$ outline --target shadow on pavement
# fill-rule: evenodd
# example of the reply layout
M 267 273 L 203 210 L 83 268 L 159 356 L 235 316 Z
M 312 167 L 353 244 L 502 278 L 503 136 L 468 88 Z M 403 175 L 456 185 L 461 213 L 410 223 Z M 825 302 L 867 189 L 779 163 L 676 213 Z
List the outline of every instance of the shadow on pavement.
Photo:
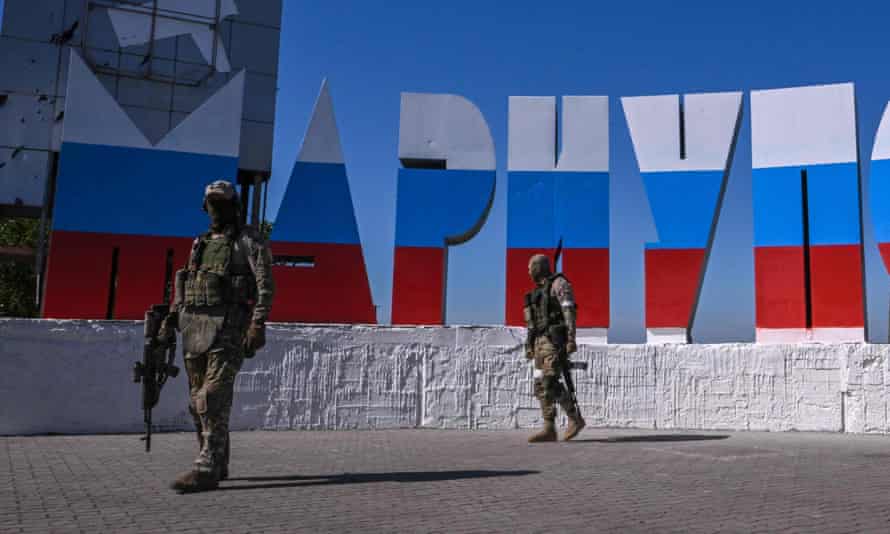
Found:
M 470 470 L 466 471 L 433 471 L 378 473 L 347 473 L 336 475 L 302 475 L 230 478 L 226 482 L 263 482 L 262 484 L 228 485 L 220 486 L 217 490 L 237 490 L 316 486 L 323 485 L 357 484 L 379 482 L 432 482 L 495 477 L 504 477 L 525 476 L 539 473 L 539 471 L 526 470 L 506 471 Z
M 578 443 L 584 442 L 593 443 L 624 443 L 647 442 L 673 442 L 692 441 L 723 440 L 729 438 L 729 435 L 709 435 L 687 434 L 663 434 L 659 435 L 644 435 L 620 436 L 608 438 L 592 439 L 576 439 L 571 442 Z

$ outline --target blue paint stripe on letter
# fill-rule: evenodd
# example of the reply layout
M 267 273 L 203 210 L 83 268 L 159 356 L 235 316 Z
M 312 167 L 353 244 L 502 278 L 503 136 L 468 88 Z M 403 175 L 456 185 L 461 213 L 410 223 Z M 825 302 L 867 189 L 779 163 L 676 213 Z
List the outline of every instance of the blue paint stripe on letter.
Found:
M 647 249 L 662 249 L 705 248 L 710 231 L 724 174 L 722 171 L 675 171 L 643 173 L 642 177 L 645 184 L 650 207 L 658 235 L 658 242 L 645 244 Z
M 358 245 L 360 241 L 345 165 L 333 163 L 318 163 L 296 162 L 274 226 L 273 236 L 276 241 L 331 244 Z
M 454 237 L 471 230 L 485 212 L 495 181 L 495 171 L 422 169 L 411 169 L 401 168 L 398 174 L 398 186 L 395 246 L 432 247 L 444 247 L 446 237 Z
M 64 143 L 61 150 L 60 165 L 55 201 L 53 228 L 57 230 L 178 237 L 192 237 L 208 228 L 208 218 L 201 208 L 205 185 L 215 180 L 236 181 L 238 158 L 180 152 L 73 143 Z

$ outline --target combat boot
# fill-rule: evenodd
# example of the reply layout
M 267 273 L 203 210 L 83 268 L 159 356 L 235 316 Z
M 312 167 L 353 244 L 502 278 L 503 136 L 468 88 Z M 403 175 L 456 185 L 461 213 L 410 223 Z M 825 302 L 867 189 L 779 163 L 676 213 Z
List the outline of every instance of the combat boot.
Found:
M 555 442 L 558 438 L 554 421 L 545 421 L 544 428 L 542 430 L 528 438 L 528 443 L 549 442 Z
M 586 423 L 583 418 L 579 413 L 574 416 L 569 418 L 569 422 L 564 435 L 564 441 L 568 441 L 577 436 L 580 432 L 586 425 Z
M 181 475 L 171 484 L 171 488 L 180 493 L 188 493 L 206 491 L 217 489 L 219 481 L 218 477 L 215 473 L 196 470 L 192 470 Z

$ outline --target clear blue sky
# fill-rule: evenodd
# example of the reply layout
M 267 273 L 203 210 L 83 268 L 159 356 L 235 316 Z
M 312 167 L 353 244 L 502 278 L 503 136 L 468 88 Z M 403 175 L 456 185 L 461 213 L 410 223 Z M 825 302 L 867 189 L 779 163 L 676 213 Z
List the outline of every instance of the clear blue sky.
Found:
M 497 324 L 503 321 L 506 224 L 506 122 L 507 96 L 585 94 L 611 96 L 612 270 L 612 341 L 643 342 L 642 244 L 655 233 L 619 100 L 620 96 L 738 90 L 746 91 L 744 120 L 694 334 L 698 341 L 752 340 L 754 316 L 749 90 L 851 81 L 856 82 L 861 157 L 868 158 L 883 107 L 890 96 L 886 23 L 890 16 L 890 4 L 883 2 L 790 1 L 576 2 L 545 3 L 518 0 L 508 3 L 454 0 L 435 4 L 411 1 L 351 2 L 330 0 L 326 2 L 285 2 L 282 40 L 275 155 L 270 202 L 272 213 L 285 187 L 322 77 L 330 81 L 374 299 L 382 321 L 388 322 L 394 230 L 399 101 L 400 91 L 459 93 L 477 104 L 487 119 L 498 151 L 498 191 L 495 206 L 481 234 L 470 243 L 451 249 L 449 268 L 448 324 Z M 874 341 L 887 339 L 888 280 L 871 235 L 870 212 L 866 201 L 867 274 L 870 338 Z M 862 161 L 866 196 L 869 163 Z

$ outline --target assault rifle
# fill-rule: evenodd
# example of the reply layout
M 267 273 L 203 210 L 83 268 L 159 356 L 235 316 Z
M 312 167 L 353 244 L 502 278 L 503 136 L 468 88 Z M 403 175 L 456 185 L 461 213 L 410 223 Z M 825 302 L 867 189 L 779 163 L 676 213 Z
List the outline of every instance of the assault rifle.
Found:
M 560 356 L 563 362 L 562 369 L 563 378 L 571 400 L 574 405 L 577 412 L 580 417 L 580 406 L 577 400 L 575 386 L 571 372 L 573 369 L 586 370 L 588 366 L 587 362 L 578 362 L 570 360 L 566 350 L 567 344 L 567 333 L 562 326 L 561 337 L 558 332 L 550 338 L 560 338 L 551 340 L 560 352 Z M 563 247 L 563 240 L 561 236 L 553 258 L 553 270 L 556 271 Z
M 153 305 L 145 314 L 143 360 L 136 362 L 133 371 L 134 383 L 142 383 L 142 406 L 146 431 L 144 438 L 146 445 L 146 452 L 150 452 L 152 427 L 152 410 L 158 403 L 161 391 L 168 378 L 178 376 L 179 368 L 174 365 L 176 350 L 176 341 L 175 332 L 172 337 L 165 339 L 160 339 L 159 334 L 161 327 L 170 314 L 170 308 L 168 304 Z

